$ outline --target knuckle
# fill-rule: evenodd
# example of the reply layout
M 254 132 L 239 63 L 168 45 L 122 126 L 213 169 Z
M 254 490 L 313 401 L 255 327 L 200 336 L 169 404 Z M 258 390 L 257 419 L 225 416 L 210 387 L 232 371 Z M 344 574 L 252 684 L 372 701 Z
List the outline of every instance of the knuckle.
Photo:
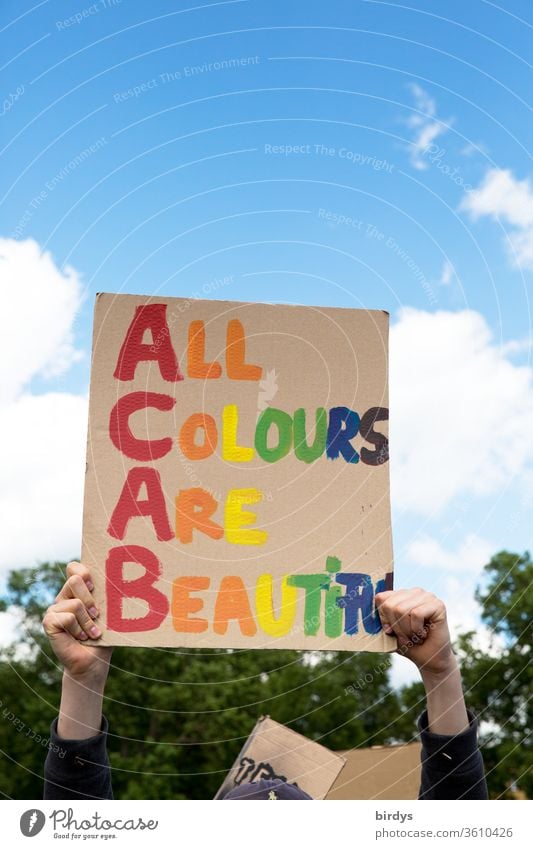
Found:
M 74 574 L 69 577 L 67 582 L 73 591 L 79 590 L 78 591 L 82 588 L 83 582 L 82 578 L 78 574 Z

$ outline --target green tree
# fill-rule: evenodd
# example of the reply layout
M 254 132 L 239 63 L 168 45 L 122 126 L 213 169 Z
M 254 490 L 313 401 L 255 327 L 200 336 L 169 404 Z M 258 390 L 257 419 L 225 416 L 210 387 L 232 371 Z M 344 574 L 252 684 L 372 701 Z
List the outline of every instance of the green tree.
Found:
M 379 744 L 399 739 L 395 726 L 400 713 L 398 696 L 389 689 L 389 656 L 379 654 L 315 653 L 269 650 L 255 651 L 119 648 L 114 651 L 104 707 L 110 726 L 109 746 L 115 796 L 124 799 L 151 798 L 212 798 L 259 716 L 266 714 L 332 749 Z M 39 798 L 42 794 L 42 774 L 50 723 L 58 711 L 62 672 L 41 629 L 41 617 L 65 579 L 65 563 L 46 563 L 36 567 L 11 572 L 2 606 L 20 611 L 20 640 L 0 654 L 0 748 L 4 754 L 0 771 L 0 793 L 13 798 Z
M 475 633 L 463 634 L 458 641 L 458 647 L 467 701 L 483 722 L 481 739 L 490 794 L 494 798 L 512 798 L 522 794 L 533 797 L 533 778 L 531 772 L 531 696 L 533 677 L 530 661 L 531 649 L 531 615 L 533 608 L 533 563 L 528 552 L 522 555 L 501 551 L 485 566 L 485 583 L 477 590 L 476 597 L 482 608 L 482 620 L 491 630 L 493 636 L 489 651 L 479 646 Z

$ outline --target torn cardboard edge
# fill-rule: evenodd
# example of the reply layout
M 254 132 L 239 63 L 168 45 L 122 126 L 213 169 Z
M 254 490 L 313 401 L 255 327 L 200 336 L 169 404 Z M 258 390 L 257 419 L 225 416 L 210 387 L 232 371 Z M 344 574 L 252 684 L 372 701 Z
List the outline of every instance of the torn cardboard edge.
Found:
M 214 798 L 221 799 L 236 786 L 248 783 L 255 783 L 262 779 L 273 780 L 278 779 L 288 783 L 297 785 L 314 799 L 324 799 L 347 761 L 344 757 L 331 751 L 322 745 L 275 721 L 267 715 L 259 719 L 238 755 L 232 767 Z

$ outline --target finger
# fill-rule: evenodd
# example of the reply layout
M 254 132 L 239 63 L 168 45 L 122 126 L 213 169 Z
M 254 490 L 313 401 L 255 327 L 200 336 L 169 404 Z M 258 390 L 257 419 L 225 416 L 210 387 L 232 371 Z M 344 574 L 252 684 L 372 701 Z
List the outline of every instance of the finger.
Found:
M 446 609 L 444 603 L 437 597 L 427 594 L 427 596 L 414 610 L 418 618 L 423 617 L 425 625 L 433 626 L 439 624 L 446 624 L 447 619 L 446 614 Z
M 393 630 L 385 615 L 384 608 L 385 601 L 390 597 L 392 591 L 383 591 L 375 595 L 375 603 L 376 607 L 384 632 L 388 634 L 392 634 Z
M 416 645 L 421 645 L 427 638 L 431 630 L 440 622 L 446 626 L 446 612 L 445 607 L 442 601 L 426 592 L 422 597 L 424 602 L 411 609 L 409 614 L 411 630 L 409 637 L 409 643 Z
M 389 621 L 396 635 L 410 641 L 413 635 L 413 625 L 411 615 L 414 608 L 424 597 L 424 592 L 417 588 L 399 593 L 396 597 L 388 600 L 385 605 Z
M 67 576 L 78 575 L 84 580 L 87 585 L 90 592 L 94 591 L 94 584 L 92 580 L 90 571 L 88 567 L 75 561 L 71 561 L 67 566 Z
M 390 591 L 384 591 L 376 594 L 375 599 L 376 605 L 380 608 L 386 607 L 386 609 L 392 609 L 396 604 L 409 598 L 413 599 L 418 598 L 426 592 L 418 587 L 416 588 L 409 588 Z
M 391 635 L 394 634 L 394 629 L 392 625 L 393 615 L 393 602 L 404 595 L 406 591 L 404 590 L 394 590 L 392 591 L 385 591 L 375 594 L 375 600 L 376 606 L 381 620 L 383 629 L 386 633 Z
M 48 609 L 54 612 L 65 612 L 73 614 L 76 618 L 80 629 L 93 639 L 98 639 L 101 635 L 101 631 L 95 624 L 81 600 L 77 599 L 63 599 L 57 602 Z
M 397 613 L 400 621 L 398 626 L 401 631 L 402 635 L 415 644 L 421 643 L 427 635 L 424 619 L 421 615 L 417 614 L 418 607 L 432 597 L 431 595 L 421 588 L 417 587 L 409 590 L 400 597 L 397 607 Z
M 72 612 L 53 610 L 49 610 L 44 618 L 43 623 L 44 630 L 48 637 L 52 638 L 63 632 L 68 633 L 77 640 L 87 640 L 88 636 L 80 626 L 76 617 Z
M 419 588 L 410 588 L 384 592 L 376 594 L 376 602 L 378 606 L 378 611 L 385 631 L 389 634 L 394 633 L 398 635 L 402 635 L 408 638 L 411 636 L 411 626 L 409 616 L 410 611 L 415 603 L 418 603 L 423 596 L 425 592 Z
M 80 574 L 72 574 L 66 581 L 57 597 L 56 601 L 67 599 L 77 598 L 82 601 L 92 619 L 97 619 L 98 612 L 94 598 L 90 592 L 86 583 Z
M 409 640 L 412 634 L 411 627 L 410 613 L 412 608 L 412 604 L 410 600 L 398 601 L 392 611 L 391 624 L 394 630 L 395 634 Z
M 427 638 L 428 630 L 425 626 L 425 619 L 420 606 L 411 609 L 410 616 L 411 638 L 415 644 L 420 644 Z

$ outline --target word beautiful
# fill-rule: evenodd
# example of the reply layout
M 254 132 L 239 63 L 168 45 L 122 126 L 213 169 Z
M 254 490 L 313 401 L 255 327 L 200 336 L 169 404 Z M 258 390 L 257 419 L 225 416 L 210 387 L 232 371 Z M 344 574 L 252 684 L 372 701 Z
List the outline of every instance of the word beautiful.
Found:
M 370 576 L 359 572 L 343 572 L 337 557 L 327 557 L 325 573 L 279 575 L 281 600 L 278 613 L 273 604 L 274 575 L 259 575 L 255 589 L 255 616 L 247 588 L 239 575 L 218 576 L 215 588 L 209 575 L 180 576 L 173 581 L 169 597 L 154 586 L 163 574 L 160 560 L 147 546 L 123 544 L 109 550 L 106 565 L 107 626 L 115 632 L 138 632 L 158 629 L 170 613 L 175 632 L 200 634 L 210 626 L 207 618 L 195 616 L 205 605 L 198 593 L 215 594 L 211 628 L 215 634 L 224 635 L 231 621 L 237 622 L 243 636 L 254 636 L 259 629 L 273 637 L 284 636 L 293 628 L 299 589 L 304 591 L 304 635 L 316 635 L 322 623 L 327 637 L 358 633 L 360 622 L 369 635 L 382 629 L 373 604 L 374 590 Z M 246 508 L 263 500 L 263 494 L 256 488 L 230 489 L 225 500 L 222 522 L 214 519 L 220 505 L 211 492 L 199 486 L 180 490 L 175 497 L 174 527 L 170 522 L 160 473 L 152 464 L 176 449 L 172 435 L 143 440 L 134 434 L 129 420 L 134 413 L 152 408 L 161 413 L 171 413 L 177 401 L 170 393 L 132 391 L 118 399 L 109 416 L 109 438 L 117 450 L 141 464 L 130 468 L 106 529 L 111 538 L 124 541 L 130 521 L 140 516 L 149 518 L 158 541 L 177 539 L 184 545 L 191 545 L 198 534 L 238 546 L 265 545 L 269 533 L 253 526 L 258 516 Z M 254 447 L 238 444 L 239 411 L 236 405 L 225 405 L 221 412 L 221 432 L 215 418 L 204 412 L 192 412 L 180 427 L 177 443 L 183 455 L 193 461 L 202 461 L 214 454 L 220 440 L 222 459 L 232 463 L 249 463 L 257 453 L 267 464 L 281 461 L 292 451 L 298 460 L 309 465 L 325 455 L 328 460 L 376 466 L 388 460 L 388 439 L 374 428 L 375 422 L 388 420 L 388 409 L 374 406 L 361 415 L 345 407 L 315 409 L 312 442 L 307 439 L 307 412 L 301 408 L 292 413 L 269 407 L 256 420 Z M 185 376 L 181 369 L 170 337 L 165 303 L 138 306 L 120 349 L 114 373 L 116 381 L 133 382 L 139 362 L 154 362 L 164 380 L 174 385 L 187 379 L 216 380 L 223 377 L 222 363 L 206 359 L 206 329 L 203 321 L 194 320 L 189 325 Z M 246 335 L 241 321 L 232 318 L 227 324 L 225 370 L 228 380 L 260 381 L 263 368 L 246 361 Z M 143 617 L 123 618 L 122 601 L 127 598 L 142 599 L 149 607 Z M 134 562 L 144 569 L 142 576 L 132 580 L 124 579 L 124 564 Z M 357 434 L 368 444 L 357 451 L 351 442 Z M 385 588 L 386 579 L 376 582 L 376 592 Z M 160 418 L 158 435 L 166 431 Z M 153 343 L 144 341 L 148 332 Z

